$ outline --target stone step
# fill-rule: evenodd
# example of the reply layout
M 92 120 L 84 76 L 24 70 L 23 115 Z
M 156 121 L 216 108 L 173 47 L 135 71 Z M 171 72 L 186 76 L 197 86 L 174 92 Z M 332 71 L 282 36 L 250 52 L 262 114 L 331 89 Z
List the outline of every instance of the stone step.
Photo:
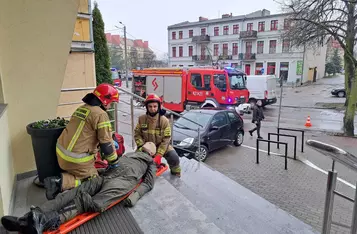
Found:
M 166 180 L 162 177 L 158 177 L 156 181 L 155 185 L 152 191 L 145 195 L 134 207 L 130 209 L 134 217 L 145 234 L 158 234 L 163 233 L 182 234 L 180 233 L 204 234 L 208 233 L 215 234 L 225 233 L 207 218 L 208 217 L 203 213 L 182 194 Z
M 163 177 L 168 180 L 171 184 L 209 218 L 209 220 L 226 233 L 316 233 L 311 227 L 262 198 L 220 173 L 207 166 L 203 163 L 199 163 L 195 160 L 191 160 L 181 157 L 182 175 L 181 179 L 174 179 L 166 172 Z

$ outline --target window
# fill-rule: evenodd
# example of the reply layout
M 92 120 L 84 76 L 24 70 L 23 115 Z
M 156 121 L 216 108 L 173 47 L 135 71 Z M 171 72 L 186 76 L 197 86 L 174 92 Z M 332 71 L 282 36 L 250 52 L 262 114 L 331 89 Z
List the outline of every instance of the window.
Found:
M 183 47 L 181 46 L 179 46 L 179 57 L 183 57 Z
M 189 38 L 192 38 L 193 36 L 193 30 L 189 30 Z
M 284 19 L 284 30 L 288 30 L 290 28 L 291 24 L 291 20 L 289 19 Z
M 223 35 L 228 35 L 229 33 L 229 26 L 224 26 L 223 29 Z
M 228 45 L 229 44 L 225 43 L 223 45 L 223 54 L 224 56 L 228 55 Z
M 233 25 L 233 34 L 238 34 L 239 32 L 239 25 Z
M 290 41 L 288 40 L 283 40 L 282 52 L 289 52 L 290 46 Z
M 179 118 L 175 123 L 175 127 L 181 128 L 184 127 L 191 129 L 197 129 L 197 124 L 195 124 L 195 122 L 200 123 L 203 127 L 204 129 L 207 126 L 212 116 L 211 114 L 207 114 L 198 112 L 186 112 L 183 116 L 185 117 L 183 118 Z
M 206 28 L 201 28 L 201 35 L 206 35 Z
M 201 46 L 201 60 L 206 60 L 206 47 L 205 46 Z
M 246 88 L 244 79 L 242 75 L 238 74 L 230 73 L 229 76 L 230 88 L 233 90 L 237 90 Z
M 261 22 L 259 22 L 258 25 L 258 32 L 264 32 L 265 30 L 265 22 L 263 21 Z
M 224 74 L 215 74 L 213 77 L 214 84 L 217 88 L 221 90 L 225 90 L 226 88 L 227 83 L 226 82 L 226 78 Z
M 188 48 L 188 52 L 189 56 L 193 56 L 193 46 L 189 46 Z
M 227 116 L 226 117 L 225 113 L 218 113 L 213 117 L 211 125 L 213 126 L 221 127 L 227 124 L 228 123 Z
M 271 23 L 271 31 L 277 30 L 278 28 L 278 20 L 272 20 Z
M 247 31 L 252 31 L 253 27 L 253 23 L 247 23 Z
M 238 43 L 233 43 L 232 48 L 233 49 L 232 54 L 234 55 L 238 55 Z
M 233 123 L 239 121 L 239 119 L 236 114 L 235 114 L 232 112 L 227 112 L 228 116 L 229 119 L 231 123 Z
M 219 27 L 214 27 L 214 36 L 219 36 Z
M 269 54 L 275 54 L 276 52 L 276 40 L 270 40 L 269 45 Z
M 262 71 L 261 73 L 263 67 L 263 63 L 256 63 L 256 68 L 255 75 L 262 75 Z
M 172 57 L 176 57 L 176 47 L 172 47 Z
M 258 41 L 257 44 L 257 54 L 263 54 L 264 50 L 264 41 Z
M 183 39 L 183 31 L 179 31 L 179 39 Z
M 176 32 L 172 32 L 172 39 L 175 40 L 176 38 Z
M 194 87 L 198 88 L 202 88 L 202 79 L 201 74 L 191 74 L 191 83 Z
M 218 44 L 214 44 L 214 56 L 218 56 L 219 54 L 219 45 Z
M 211 79 L 211 75 L 204 75 L 204 86 L 205 90 L 210 90 L 211 89 L 210 84 Z

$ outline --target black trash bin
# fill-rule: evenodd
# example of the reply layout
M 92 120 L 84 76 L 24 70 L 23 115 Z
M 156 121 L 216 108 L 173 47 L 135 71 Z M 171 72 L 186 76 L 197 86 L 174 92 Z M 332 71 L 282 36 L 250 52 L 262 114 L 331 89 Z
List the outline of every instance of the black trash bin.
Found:
M 31 136 L 37 171 L 40 183 L 43 185 L 44 179 L 50 176 L 60 176 L 61 170 L 58 163 L 56 153 L 56 146 L 57 140 L 65 127 L 62 127 L 50 129 L 43 129 L 33 128 L 33 123 L 26 126 L 27 133 Z

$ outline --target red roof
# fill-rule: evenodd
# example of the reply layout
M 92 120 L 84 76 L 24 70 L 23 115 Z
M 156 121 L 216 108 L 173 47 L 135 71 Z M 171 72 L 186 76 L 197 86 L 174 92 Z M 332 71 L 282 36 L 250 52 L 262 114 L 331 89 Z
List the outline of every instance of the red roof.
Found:
M 107 33 L 105 34 L 106 36 L 107 42 L 112 44 L 120 46 L 122 39 L 120 35 L 112 35 L 111 33 Z M 142 39 L 137 39 L 133 41 L 134 45 L 134 47 L 147 49 L 148 47 L 149 49 L 149 42 L 147 41 L 142 41 Z

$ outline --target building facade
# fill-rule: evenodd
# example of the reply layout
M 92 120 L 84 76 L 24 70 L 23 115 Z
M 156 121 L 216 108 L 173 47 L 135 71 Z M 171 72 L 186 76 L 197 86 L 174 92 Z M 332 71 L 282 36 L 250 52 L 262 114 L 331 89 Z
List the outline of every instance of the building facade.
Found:
M 229 14 L 222 15 L 222 18 L 210 20 L 200 16 L 198 22 L 185 22 L 169 26 L 168 29 L 168 36 L 169 66 L 174 67 L 188 67 L 206 65 L 224 65 L 236 67 L 242 70 L 248 75 L 257 74 L 272 74 L 278 77 L 282 77 L 287 82 L 295 82 L 311 80 L 308 70 L 313 69 L 315 74 L 312 79 L 313 80 L 323 77 L 325 68 L 326 46 L 320 46 L 312 50 L 301 48 L 291 48 L 289 41 L 282 40 L 282 34 L 284 30 L 288 30 L 290 25 L 286 14 L 279 14 L 271 15 L 268 10 L 264 9 L 247 15 L 237 16 L 233 16 Z
M 135 69 L 138 67 L 150 67 L 152 62 L 154 62 L 155 56 L 153 51 L 149 47 L 149 42 L 141 39 L 137 39 L 133 40 L 127 38 L 127 49 L 128 63 L 129 69 Z M 112 61 L 112 65 L 118 69 L 124 71 L 125 67 L 124 66 L 124 57 L 125 43 L 125 39 L 119 35 L 115 35 L 110 33 L 106 33 L 106 37 L 111 56 L 113 56 L 113 53 L 119 54 L 122 61 L 118 63 L 116 61 Z
M 61 89 L 80 88 L 96 87 L 95 64 L 94 44 L 93 35 L 92 18 L 91 0 L 80 0 L 79 3 L 78 11 L 73 33 L 71 46 L 68 57 L 65 75 Z M 57 110 L 57 115 L 63 117 L 69 117 L 80 104 L 62 105 L 65 103 L 80 103 L 82 98 L 87 93 L 92 91 L 90 90 L 83 91 L 61 92 L 59 103 Z

